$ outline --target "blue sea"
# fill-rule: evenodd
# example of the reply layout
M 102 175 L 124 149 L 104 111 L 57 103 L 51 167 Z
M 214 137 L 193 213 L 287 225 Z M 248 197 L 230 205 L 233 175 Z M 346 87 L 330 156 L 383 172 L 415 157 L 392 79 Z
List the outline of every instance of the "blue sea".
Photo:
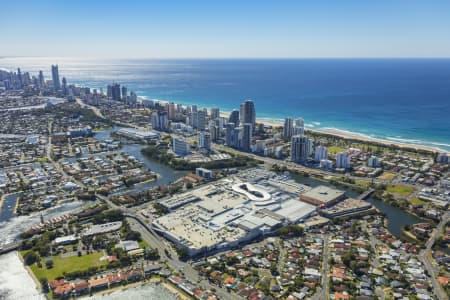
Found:
M 433 146 L 450 151 L 450 59 L 219 59 L 197 60 L 103 60 L 64 58 L 46 58 L 2 57 L 0 61 L 0 68 L 13 69 L 17 68 L 34 73 L 42 69 L 46 78 L 50 79 L 50 64 L 59 63 L 60 76 L 66 76 L 67 82 L 99 88 L 113 82 L 127 85 L 129 91 L 134 90 L 141 97 L 209 107 L 218 106 L 224 111 L 230 111 L 235 108 L 245 99 L 252 99 L 255 103 L 258 119 L 280 120 L 286 117 L 303 117 L 308 127 L 312 129 L 334 128 L 393 141 Z

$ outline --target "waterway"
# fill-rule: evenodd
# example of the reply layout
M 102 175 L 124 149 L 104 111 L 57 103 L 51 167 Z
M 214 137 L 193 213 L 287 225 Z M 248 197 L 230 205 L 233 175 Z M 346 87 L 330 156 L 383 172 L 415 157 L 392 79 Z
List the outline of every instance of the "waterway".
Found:
M 16 204 L 17 204 L 17 200 L 20 194 L 16 193 L 17 194 L 10 194 L 4 197 L 3 203 L 2 204 L 2 208 L 0 211 L 0 222 L 3 220 L 9 220 L 14 217 L 14 213 Z
M 39 224 L 41 220 L 41 213 L 45 220 L 64 214 L 75 211 L 87 205 L 91 205 L 93 202 L 73 201 L 65 202 L 41 212 L 32 214 L 28 216 L 16 216 L 14 212 L 19 193 L 8 195 L 5 199 L 0 211 L 0 245 L 10 243 L 18 239 L 19 234 L 35 225 Z M 44 295 L 36 290 L 36 286 L 32 279 L 27 272 L 19 258 L 17 252 L 12 252 L 0 256 L 0 293 L 0 299 L 45 299 Z M 187 172 L 181 172 L 175 171 L 157 162 L 148 159 L 139 152 L 145 146 L 137 144 L 124 144 L 121 150 L 135 157 L 144 163 L 147 168 L 159 174 L 158 180 L 139 185 L 125 192 L 134 192 L 146 189 L 154 186 L 167 184 L 183 176 Z M 137 287 L 115 292 L 104 296 L 99 295 L 87 298 L 96 300 L 109 299 L 124 299 L 128 298 L 139 299 L 172 300 L 178 299 L 162 286 L 148 284 Z M 112 132 L 120 128 L 114 127 L 114 129 L 97 132 L 95 138 L 99 140 L 104 140 L 109 139 Z
M 41 212 L 37 212 L 26 216 L 17 216 L 11 212 L 11 206 L 13 209 L 18 198 L 12 198 L 8 200 L 9 204 L 5 202 L 1 210 L 0 217 L 0 245 L 4 244 L 8 244 L 18 239 L 20 234 L 41 222 L 41 213 L 45 221 L 46 220 L 51 219 L 58 216 L 75 211 L 85 206 L 92 205 L 92 202 L 76 201 L 78 200 L 64 202 Z
M 142 162 L 150 170 L 158 174 L 158 179 L 154 181 L 142 184 L 138 184 L 135 186 L 124 191 L 119 192 L 114 194 L 115 195 L 127 193 L 132 193 L 142 191 L 152 187 L 162 185 L 166 185 L 180 178 L 187 173 L 184 171 L 177 171 L 171 168 L 157 162 L 149 159 L 141 153 L 141 149 L 146 146 L 139 144 L 124 144 L 123 145 L 120 151 L 125 152 L 135 157 Z M 94 138 L 98 140 L 103 141 L 111 139 L 111 133 L 116 131 L 120 129 L 121 127 L 114 126 L 112 129 L 96 132 Z
M 387 228 L 389 231 L 391 233 L 397 237 L 405 237 L 402 231 L 402 226 L 409 224 L 413 224 L 423 222 L 421 219 L 409 213 L 382 201 L 371 197 L 369 197 L 364 200 L 370 203 L 379 210 L 385 214 L 388 220 Z M 294 176 L 294 178 L 297 182 L 313 187 L 320 185 L 325 185 L 337 188 L 324 181 L 322 181 L 309 177 Z M 359 194 L 352 190 L 339 187 L 338 189 L 346 191 L 347 196 L 355 198 L 359 196 Z
M 40 223 L 40 213 L 35 213 L 28 216 L 15 216 L 14 211 L 19 194 L 13 194 L 6 197 L 3 204 L 0 209 L 0 245 L 10 243 L 17 239 L 20 233 Z M 176 171 L 155 161 L 149 159 L 142 155 L 141 150 L 144 146 L 139 144 L 124 144 L 121 150 L 135 157 L 144 163 L 147 168 L 155 172 L 159 175 L 157 180 L 142 184 L 138 184 L 131 188 L 115 194 L 132 193 L 148 189 L 154 186 L 165 185 L 178 179 L 187 173 L 183 171 Z M 93 202 L 69 201 L 41 212 L 45 220 L 70 212 L 75 211 L 86 205 L 91 205 Z M 120 129 L 120 127 L 113 127 L 112 129 L 96 132 L 95 139 L 104 141 L 111 138 L 110 135 L 113 131 Z

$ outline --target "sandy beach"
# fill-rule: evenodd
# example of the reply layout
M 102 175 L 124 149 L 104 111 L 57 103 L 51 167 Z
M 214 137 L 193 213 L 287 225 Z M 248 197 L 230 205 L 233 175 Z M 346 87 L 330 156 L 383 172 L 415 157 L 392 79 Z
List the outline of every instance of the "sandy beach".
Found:
M 423 150 L 433 152 L 442 152 L 444 153 L 448 151 L 435 147 L 428 146 L 415 144 L 404 143 L 392 141 L 376 138 L 366 136 L 356 133 L 349 132 L 336 129 L 319 129 L 313 130 L 307 129 L 305 130 L 309 131 L 328 134 L 332 135 L 346 139 L 352 139 L 364 142 L 373 142 L 378 143 L 389 146 L 393 145 L 397 146 L 401 148 L 408 148 L 412 149 Z
M 1 210 L 3 205 L 4 199 L 6 196 L 7 195 L 3 195 L 1 196 L 0 197 L 0 208 Z

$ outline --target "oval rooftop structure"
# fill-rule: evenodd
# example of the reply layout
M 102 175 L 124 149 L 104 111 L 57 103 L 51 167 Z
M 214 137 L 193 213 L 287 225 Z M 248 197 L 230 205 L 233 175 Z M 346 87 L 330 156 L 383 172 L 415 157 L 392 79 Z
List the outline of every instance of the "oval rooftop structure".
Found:
M 249 183 L 239 183 L 234 185 L 233 184 L 232 189 L 236 192 L 243 194 L 251 200 L 253 201 L 260 202 L 264 202 L 268 200 L 270 200 L 271 196 L 268 192 L 260 188 L 256 187 Z

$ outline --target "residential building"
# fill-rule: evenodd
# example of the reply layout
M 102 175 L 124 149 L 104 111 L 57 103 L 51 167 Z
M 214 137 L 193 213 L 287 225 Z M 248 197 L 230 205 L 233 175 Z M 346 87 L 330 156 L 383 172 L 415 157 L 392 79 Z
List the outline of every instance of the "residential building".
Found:
M 379 158 L 375 156 L 371 156 L 368 160 L 368 166 L 374 168 L 376 168 L 380 166 L 380 160 Z
M 198 147 L 201 148 L 205 149 L 209 151 L 211 148 L 211 137 L 210 133 L 205 131 L 201 131 L 198 135 Z
M 293 135 L 304 135 L 304 120 L 301 118 L 299 118 L 295 120 L 295 123 L 293 129 Z
M 241 104 L 240 109 L 240 123 L 248 123 L 252 125 L 252 131 L 255 127 L 256 116 L 254 104 L 252 100 L 246 100 L 245 102 Z
M 328 151 L 327 147 L 321 145 L 317 145 L 315 149 L 315 153 L 314 158 L 315 162 L 319 162 L 323 160 L 327 160 L 328 158 Z
M 51 66 L 52 78 L 53 88 L 56 90 L 60 90 L 61 87 L 60 84 L 59 74 L 58 65 L 53 65 Z M 20 75 L 20 68 L 19 70 L 19 77 Z
M 211 108 L 211 112 L 210 116 L 212 120 L 216 119 L 220 117 L 220 109 L 218 108 Z
M 253 128 L 252 124 L 248 123 L 245 123 L 241 125 L 243 129 L 242 131 L 241 144 L 240 142 L 241 147 L 240 148 L 244 151 L 250 151 L 251 140 L 252 136 L 252 128 Z
M 291 161 L 298 163 L 302 163 L 306 162 L 308 155 L 308 138 L 303 136 L 298 135 L 291 137 Z
M 291 139 L 291 138 L 293 135 L 293 122 L 292 118 L 285 118 L 283 129 L 283 138 L 287 140 Z
M 172 151 L 176 154 L 182 156 L 184 156 L 190 153 L 190 146 L 187 141 L 186 141 L 183 139 L 173 137 L 172 140 Z
M 235 125 L 233 126 L 239 126 L 239 120 L 240 116 L 239 115 L 239 111 L 237 110 L 233 110 L 230 114 L 228 121 L 230 123 L 234 123 Z
M 350 157 L 348 153 L 342 152 L 340 152 L 336 154 L 336 168 L 349 169 L 351 165 L 350 164 Z

